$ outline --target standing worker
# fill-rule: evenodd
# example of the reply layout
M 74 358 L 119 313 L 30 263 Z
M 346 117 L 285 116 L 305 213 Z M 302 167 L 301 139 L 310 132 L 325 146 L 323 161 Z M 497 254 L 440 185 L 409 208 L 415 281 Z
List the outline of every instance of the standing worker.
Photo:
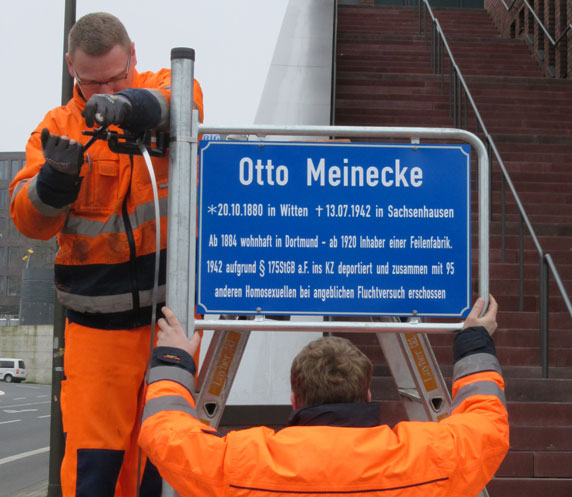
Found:
M 26 166 L 19 172 L 10 186 L 12 219 L 19 230 L 28 237 L 47 240 L 56 235 L 59 248 L 55 262 L 55 280 L 58 297 L 66 309 L 65 349 L 61 404 L 66 445 L 61 472 L 63 497 L 134 497 L 137 492 L 137 474 L 143 472 L 140 496 L 160 496 L 161 479 L 151 463 L 138 470 L 137 432 L 140 407 L 137 399 L 142 388 L 150 351 L 153 285 L 156 250 L 154 201 L 152 185 L 143 157 L 111 152 L 105 141 L 97 141 L 85 153 L 82 144 L 89 140 L 81 131 L 108 126 L 109 131 L 126 130 L 136 137 L 151 129 L 166 129 L 169 122 L 170 70 L 137 73 L 135 47 L 121 21 L 108 13 L 92 13 L 80 18 L 70 30 L 66 58 L 69 71 L 76 81 L 73 98 L 64 106 L 51 110 L 32 133 L 26 148 Z M 168 161 L 167 157 L 152 159 L 161 205 L 161 234 L 159 308 L 165 299 Z M 202 92 L 199 83 L 194 81 L 194 104 L 203 120 Z
M 197 417 L 193 400 L 195 367 L 192 356 L 201 338 L 196 333 L 189 341 L 174 315 L 168 308 L 163 310 L 166 319 L 159 320 L 158 343 L 153 355 L 149 386 L 139 441 L 142 447 L 167 481 L 183 497 L 261 496 L 345 494 L 386 497 L 396 496 L 421 497 L 475 497 L 494 475 L 509 447 L 509 430 L 502 376 L 491 336 L 496 328 L 497 304 L 491 296 L 489 310 L 480 318 L 485 299 L 478 299 L 454 342 L 453 402 L 451 416 L 439 422 L 401 422 L 392 429 L 380 422 L 380 406 L 371 402 L 372 365 L 369 359 L 346 339 L 335 337 L 322 338 L 308 344 L 293 361 L 291 369 L 291 400 L 294 410 L 287 427 L 277 432 L 265 427 L 230 432 L 225 437 L 206 427 Z

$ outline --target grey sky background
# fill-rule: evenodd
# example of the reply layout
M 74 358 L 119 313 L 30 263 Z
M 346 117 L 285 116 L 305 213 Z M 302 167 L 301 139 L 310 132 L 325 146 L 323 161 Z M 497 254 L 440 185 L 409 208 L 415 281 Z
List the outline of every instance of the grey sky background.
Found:
M 88 12 L 103 11 L 110 12 L 122 20 L 135 44 L 139 71 L 152 70 L 170 66 L 170 49 L 179 46 L 194 48 L 196 52 L 195 75 L 204 90 L 205 122 L 212 124 L 252 124 L 254 119 L 288 0 L 165 0 L 77 0 L 77 19 Z M 30 0 L 10 1 L 4 0 L 0 24 L 0 59 L 1 63 L 0 94 L 2 98 L 2 124 L 0 128 L 0 152 L 23 152 L 29 135 L 48 110 L 61 104 L 61 80 L 63 56 L 63 40 L 64 0 Z

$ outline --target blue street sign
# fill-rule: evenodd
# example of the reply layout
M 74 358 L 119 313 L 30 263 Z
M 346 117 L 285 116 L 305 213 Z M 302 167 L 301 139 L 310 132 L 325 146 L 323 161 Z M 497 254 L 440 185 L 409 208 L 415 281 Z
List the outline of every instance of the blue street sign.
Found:
M 466 315 L 470 307 L 471 291 L 470 236 L 470 145 L 375 144 L 327 142 L 319 143 L 202 141 L 200 145 L 199 222 L 197 269 L 197 304 L 199 313 L 233 314 L 380 315 L 453 317 Z

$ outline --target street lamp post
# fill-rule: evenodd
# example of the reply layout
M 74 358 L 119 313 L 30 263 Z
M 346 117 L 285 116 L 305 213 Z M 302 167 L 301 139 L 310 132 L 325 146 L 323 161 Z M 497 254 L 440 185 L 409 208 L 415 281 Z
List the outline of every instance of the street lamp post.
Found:
M 65 448 L 60 402 L 61 384 L 63 377 L 63 354 L 65 346 L 65 315 L 64 308 L 54 295 L 54 323 L 52 377 L 51 415 L 49 475 L 47 497 L 61 497 L 62 493 L 61 487 L 60 470 Z M 62 69 L 62 88 L 61 101 L 63 106 L 73 97 L 73 79 L 69 74 L 65 60 L 65 56 L 68 46 L 67 41 L 68 33 L 76 19 L 76 0 L 65 0 Z

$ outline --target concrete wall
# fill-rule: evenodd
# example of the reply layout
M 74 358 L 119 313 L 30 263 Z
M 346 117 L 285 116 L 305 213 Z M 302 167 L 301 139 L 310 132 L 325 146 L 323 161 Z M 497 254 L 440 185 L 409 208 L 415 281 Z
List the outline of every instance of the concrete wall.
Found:
M 49 325 L 39 325 L 33 326 L 4 326 L 0 327 L 0 357 L 22 358 L 25 362 L 27 371 L 27 382 L 46 384 L 50 384 L 52 372 L 53 326 Z
M 298 125 L 328 125 L 330 121 L 330 104 L 331 94 L 334 0 L 290 0 L 284 18 L 255 119 L 255 124 Z

